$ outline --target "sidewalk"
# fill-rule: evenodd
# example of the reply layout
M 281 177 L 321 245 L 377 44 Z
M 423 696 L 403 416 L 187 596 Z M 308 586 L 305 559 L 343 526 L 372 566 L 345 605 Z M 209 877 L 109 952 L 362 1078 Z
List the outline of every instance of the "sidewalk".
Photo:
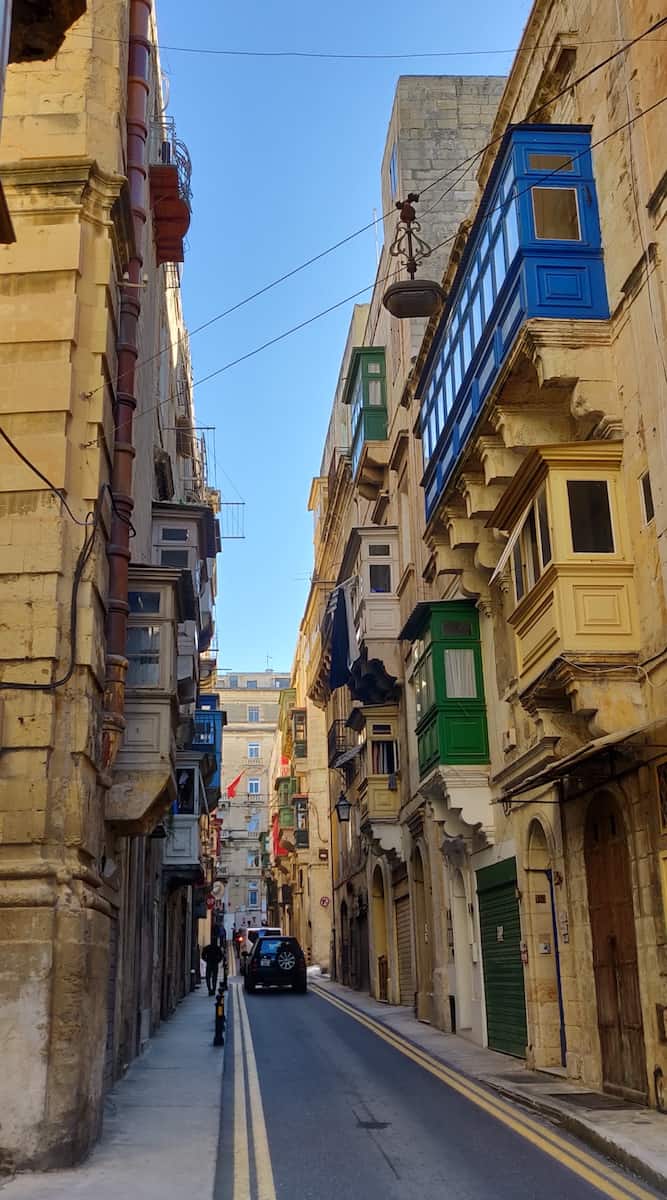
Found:
M 310 983 L 332 994 L 420 1048 L 445 1065 L 485 1085 L 497 1093 L 548 1118 L 599 1152 L 628 1169 L 667 1194 L 667 1115 L 619 1101 L 612 1097 L 592 1091 L 575 1081 L 566 1080 L 559 1071 L 528 1071 L 520 1060 L 479 1046 L 459 1036 L 445 1033 L 416 1019 L 411 1009 L 380 1003 L 369 996 L 319 976 Z
M 220 1117 L 221 1081 L 224 1050 L 213 1047 L 214 1003 L 203 988 L 187 997 L 169 1020 L 160 1027 L 144 1054 L 134 1061 L 123 1080 L 118 1083 L 106 1100 L 103 1135 L 85 1163 L 77 1168 L 45 1174 L 24 1174 L 0 1181 L 0 1193 L 5 1200 L 74 1200 L 78 1197 L 113 1200 L 126 1196 L 138 1200 L 181 1200 L 187 1196 L 197 1196 L 201 1200 L 211 1200 L 216 1166 Z

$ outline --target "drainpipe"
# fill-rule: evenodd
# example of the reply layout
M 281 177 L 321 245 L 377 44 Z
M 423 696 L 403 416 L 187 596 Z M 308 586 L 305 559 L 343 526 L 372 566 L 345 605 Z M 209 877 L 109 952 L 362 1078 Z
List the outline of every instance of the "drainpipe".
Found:
M 134 238 L 133 252 L 127 267 L 128 287 L 121 287 L 119 330 L 117 344 L 117 375 L 114 452 L 111 477 L 112 501 L 111 531 L 107 547 L 109 571 L 103 742 L 103 765 L 107 771 L 115 760 L 125 726 L 124 715 L 125 681 L 128 664 L 126 654 L 131 515 L 133 510 L 132 481 L 135 452 L 133 441 L 133 418 L 136 407 L 135 371 L 138 354 L 138 329 L 141 306 L 141 286 L 146 213 L 149 74 L 151 51 L 149 32 L 152 0 L 130 0 L 126 135 L 127 139 L 127 169 Z

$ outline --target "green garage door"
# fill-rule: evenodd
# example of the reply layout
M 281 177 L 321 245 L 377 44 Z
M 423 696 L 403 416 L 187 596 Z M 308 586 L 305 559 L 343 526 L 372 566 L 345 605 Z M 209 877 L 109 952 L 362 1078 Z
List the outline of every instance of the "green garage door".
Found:
M 516 896 L 516 859 L 510 859 L 477 871 L 477 875 L 488 1037 L 489 1048 L 525 1058 L 527 1038 L 523 968 L 521 957 L 521 938 L 518 900 Z

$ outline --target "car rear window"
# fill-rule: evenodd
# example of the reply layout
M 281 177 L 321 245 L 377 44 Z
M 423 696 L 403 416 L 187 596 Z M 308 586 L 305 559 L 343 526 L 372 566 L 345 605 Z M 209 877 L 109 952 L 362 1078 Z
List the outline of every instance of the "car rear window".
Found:
M 258 937 L 258 931 L 248 931 L 247 937 L 250 944 L 254 944 Z
M 261 939 L 261 945 L 259 953 L 263 956 L 274 956 L 278 951 L 281 946 L 286 946 L 292 948 L 289 939 L 265 937 Z

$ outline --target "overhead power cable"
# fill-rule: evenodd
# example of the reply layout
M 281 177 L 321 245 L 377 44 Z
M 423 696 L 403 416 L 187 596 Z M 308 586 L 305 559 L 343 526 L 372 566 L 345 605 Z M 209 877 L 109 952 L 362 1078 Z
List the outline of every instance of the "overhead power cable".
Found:
M 197 388 L 236 366 L 250 359 L 289 337 L 326 316 L 330 313 L 362 295 L 393 277 L 395 269 L 384 275 L 374 279 L 372 283 L 368 283 L 363 287 L 347 296 L 342 300 L 337 300 L 335 304 L 330 305 L 295 325 L 257 346 L 233 359 L 198 379 L 193 380 L 193 388 Z M 582 157 L 625 130 L 635 122 L 647 115 L 667 102 L 667 96 L 662 96 L 660 100 L 656 100 L 654 104 L 650 104 L 640 112 L 635 114 L 632 119 L 619 126 L 589 146 L 579 154 L 573 155 L 565 160 L 560 166 L 540 176 L 541 180 L 548 179 L 560 174 L 561 170 L 567 169 L 571 163 Z M 141 410 L 136 415 L 136 420 L 155 412 L 171 400 L 175 400 L 175 395 L 169 395 L 158 403 Z M 439 250 L 457 238 L 457 233 L 453 234 L 439 242 L 437 246 L 433 246 L 433 251 Z M 86 449 L 90 446 L 100 444 L 100 438 L 95 438 L 83 444 L 82 449 Z M 530 186 L 514 193 L 516 198 L 530 191 Z M 501 205 L 497 205 L 494 209 L 488 209 L 485 216 L 491 216 L 492 212 L 500 211 Z
M 135 369 L 141 369 L 180 344 L 242 308 L 366 232 L 395 213 L 392 208 L 344 237 L 194 328 L 136 364 Z M 636 44 L 667 24 L 667 16 L 654 23 L 634 38 L 624 42 L 620 48 L 573 80 L 523 117 L 523 122 L 531 120 L 569 92 L 573 88 L 578 86 Z M 461 161 L 421 188 L 421 195 L 463 169 L 463 173 L 454 183 L 459 182 L 475 162 L 502 140 L 504 133 L 493 138 L 472 155 Z M 85 395 L 90 398 L 105 387 L 105 382 Z M 433 211 L 451 188 L 446 190 L 429 211 Z
M 515 55 L 518 51 L 527 52 L 552 48 L 553 42 L 538 42 L 518 47 L 477 49 L 473 48 L 406 52 L 346 52 L 312 51 L 291 49 L 281 50 L 253 50 L 245 48 L 183 46 L 158 42 L 156 47 L 160 53 L 166 52 L 219 57 L 230 57 L 268 59 L 306 59 L 340 61 L 403 61 L 466 57 Z M 99 40 L 121 45 L 128 45 L 128 39 L 81 31 L 69 31 L 68 36 Z M 567 44 L 581 46 L 609 45 L 617 43 L 622 39 L 611 37 L 602 39 L 575 39 Z

